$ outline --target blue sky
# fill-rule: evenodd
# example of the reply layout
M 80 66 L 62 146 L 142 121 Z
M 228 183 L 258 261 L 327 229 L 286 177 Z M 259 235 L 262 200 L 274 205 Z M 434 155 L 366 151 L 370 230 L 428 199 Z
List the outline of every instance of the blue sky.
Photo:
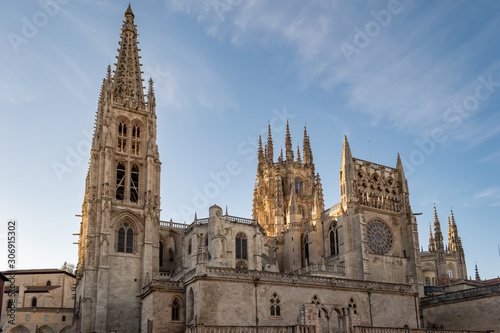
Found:
M 303 126 L 307 124 L 317 172 L 322 176 L 326 208 L 339 201 L 338 179 L 343 137 L 347 134 L 354 157 L 393 167 L 400 152 L 409 184 L 412 210 L 423 214 L 418 217 L 421 245 L 426 250 L 435 203 L 446 238 L 448 213 L 452 207 L 465 250 L 469 275 L 473 275 L 476 262 L 483 279 L 499 276 L 500 184 L 497 173 L 500 165 L 500 43 L 500 4 L 496 1 L 335 1 L 149 0 L 131 2 L 138 30 L 145 81 L 153 77 L 157 101 L 158 142 L 162 164 L 162 219 L 190 223 L 196 210 L 199 217 L 207 216 L 210 204 L 227 205 L 229 214 L 251 218 L 252 196 L 256 170 L 256 143 L 259 134 L 266 131 L 268 122 L 273 126 L 275 157 L 284 143 L 284 122 L 289 119 L 293 144 L 302 146 Z M 128 1 L 26 0 L 5 3 L 0 16 L 0 102 L 3 161 L 0 166 L 0 221 L 0 242 L 5 245 L 8 218 L 18 219 L 18 268 L 60 267 L 64 261 L 77 263 L 77 236 L 82 203 L 89 156 L 89 147 L 100 86 L 108 65 L 115 62 L 121 25 Z M 0 255 L 0 269 L 7 269 L 7 257 Z

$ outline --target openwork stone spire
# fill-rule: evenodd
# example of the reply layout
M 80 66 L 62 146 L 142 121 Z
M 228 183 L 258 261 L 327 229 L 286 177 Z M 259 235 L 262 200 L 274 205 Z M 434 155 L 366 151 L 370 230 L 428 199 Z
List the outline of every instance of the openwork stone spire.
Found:
M 258 155 L 258 173 L 260 173 L 263 171 L 264 155 L 262 145 L 262 140 L 260 135 L 259 134 L 259 138 Z M 267 151 L 267 145 L 266 147 L 266 153 Z
M 449 223 L 448 244 L 449 242 L 448 247 L 450 251 L 456 252 L 460 251 L 461 245 L 461 241 L 458 235 L 458 229 L 455 220 L 454 215 L 452 209 L 451 211 L 451 220 L 449 217 Z
M 268 163 L 272 164 L 274 156 L 273 155 L 274 148 L 273 147 L 273 143 L 270 123 L 268 126 L 268 135 L 266 147 L 265 152 L 266 159 Z
M 430 224 L 429 226 L 429 251 L 431 252 L 436 250 L 434 236 L 433 238 L 432 228 Z
M 139 109 L 145 109 L 145 102 L 142 82 L 140 58 L 137 37 L 137 30 L 134 21 L 134 15 L 129 5 L 125 13 L 125 20 L 122 27 L 120 46 L 113 80 L 114 86 L 114 94 L 113 101 L 128 107 Z
M 291 138 L 288 121 L 287 120 L 286 127 L 285 147 L 286 151 L 286 162 L 294 162 L 294 155 L 293 151 Z
M 443 238 L 441 230 L 440 222 L 438 218 L 437 213 L 436 207 L 434 207 L 434 235 L 436 247 L 436 250 L 443 250 L 444 248 Z
M 313 162 L 313 158 L 311 149 L 310 144 L 309 135 L 308 137 L 306 126 L 304 126 L 304 130 L 303 149 L 303 156 L 304 164 L 307 165 L 312 164 Z

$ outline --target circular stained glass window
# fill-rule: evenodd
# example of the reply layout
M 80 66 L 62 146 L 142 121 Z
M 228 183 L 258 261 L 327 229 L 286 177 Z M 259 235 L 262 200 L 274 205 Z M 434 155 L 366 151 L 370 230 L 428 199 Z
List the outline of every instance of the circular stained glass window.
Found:
M 386 225 L 379 221 L 375 220 L 369 222 L 367 226 L 367 235 L 369 247 L 377 254 L 384 254 L 388 253 L 392 246 L 392 236 L 390 231 Z

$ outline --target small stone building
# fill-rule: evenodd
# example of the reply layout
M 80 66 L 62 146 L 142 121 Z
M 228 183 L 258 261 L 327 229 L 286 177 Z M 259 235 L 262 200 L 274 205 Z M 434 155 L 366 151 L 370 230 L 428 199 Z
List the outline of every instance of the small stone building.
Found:
M 4 332 L 21 333 L 35 332 L 46 333 L 61 333 L 70 332 L 73 319 L 74 305 L 74 292 L 75 276 L 65 271 L 57 269 L 33 269 L 29 270 L 13 270 L 2 272 L 8 277 L 14 276 L 16 293 L 14 298 L 9 297 L 8 294 L 4 294 L 2 309 L 2 320 Z M 9 324 L 6 309 L 15 308 L 15 325 Z

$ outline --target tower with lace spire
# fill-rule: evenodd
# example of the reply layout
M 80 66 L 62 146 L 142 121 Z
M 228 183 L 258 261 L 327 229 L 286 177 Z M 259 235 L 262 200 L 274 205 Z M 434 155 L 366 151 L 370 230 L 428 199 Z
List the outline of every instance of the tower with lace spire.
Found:
M 347 137 L 344 137 L 339 179 L 340 191 L 340 202 L 326 210 L 323 220 L 326 246 L 324 259 L 328 263 L 335 263 L 346 267 L 346 277 L 354 279 L 410 284 L 415 287 L 415 291 L 423 294 L 420 263 L 420 254 L 418 242 L 417 224 L 409 203 L 409 192 L 401 160 L 398 154 L 395 168 L 378 164 L 353 157 Z
M 289 215 L 291 195 L 295 196 L 296 210 L 294 214 L 296 230 L 300 230 L 300 238 L 305 239 L 305 234 L 312 233 L 309 237 L 310 241 L 319 235 L 314 234 L 317 230 L 316 225 L 320 226 L 321 214 L 324 208 L 321 180 L 315 171 L 310 143 L 306 128 L 304 128 L 303 149 L 303 159 L 300 153 L 300 147 L 297 147 L 297 155 L 295 159 L 289 125 L 287 121 L 285 136 L 285 159 L 282 150 L 278 161 L 274 161 L 274 147 L 271 128 L 269 124 L 266 146 L 262 148 L 262 140 L 259 141 L 257 178 L 254 193 L 253 214 L 261 226 L 265 229 L 267 234 L 281 244 L 285 241 L 283 236 L 289 229 L 289 223 L 286 217 Z M 318 240 L 316 249 L 311 248 L 309 262 L 320 262 L 322 250 L 318 247 L 323 241 Z M 305 259 L 295 260 L 296 264 L 294 267 L 300 267 L 304 265 Z M 304 244 L 302 244 L 302 254 L 304 254 Z M 287 262 L 293 263 L 293 259 Z
M 153 80 L 149 81 L 146 97 L 144 91 L 134 14 L 129 6 L 125 12 L 115 71 L 108 66 L 107 75 L 103 82 L 99 99 L 82 210 L 82 220 L 78 250 L 79 255 L 76 290 L 76 311 L 78 315 L 73 324 L 76 332 L 136 332 L 140 331 L 140 320 L 141 302 L 137 297 L 143 287 L 158 270 L 157 250 L 160 207 L 160 163 L 156 138 L 156 119 Z
M 448 219 L 448 242 L 446 248 L 445 246 L 440 223 L 436 207 L 434 207 L 434 216 L 433 220 L 434 232 L 434 236 L 431 228 L 430 231 L 429 247 L 427 252 L 422 252 L 421 256 L 423 271 L 424 284 L 427 286 L 433 286 L 446 285 L 453 281 L 462 281 L 467 279 L 467 274 L 465 256 L 461 240 L 458 234 L 458 230 L 453 211 L 451 211 L 451 215 Z

